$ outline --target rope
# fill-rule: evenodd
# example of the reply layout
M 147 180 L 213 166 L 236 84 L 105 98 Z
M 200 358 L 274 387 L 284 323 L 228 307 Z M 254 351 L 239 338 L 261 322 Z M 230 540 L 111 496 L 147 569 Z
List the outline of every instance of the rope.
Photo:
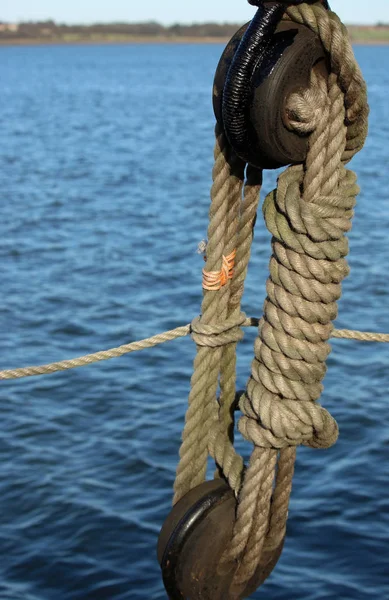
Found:
M 189 335 L 193 330 L 193 324 L 188 324 L 169 331 L 164 332 L 151 337 L 114 348 L 100 351 L 75 358 L 38 366 L 31 366 L 0 371 L 0 380 L 9 380 L 25 378 L 35 376 L 53 374 L 57 372 L 69 370 L 116 358 L 138 351 L 151 348 Z M 341 339 L 345 339 L 368 342 L 389 343 L 389 334 L 365 332 L 350 330 L 338 330 L 334 329 L 331 337 Z M 248 318 L 241 323 L 240 327 L 258 327 L 259 322 L 259 318 Z
M 205 480 L 207 464 L 210 428 L 209 423 L 213 421 L 214 399 L 217 393 L 219 374 L 223 351 L 222 345 L 215 344 L 213 339 L 212 345 L 197 345 L 197 354 L 195 360 L 182 443 L 174 488 L 174 504 L 189 491 Z M 238 221 L 244 173 L 244 164 L 231 152 L 221 128 L 216 126 L 215 165 L 213 171 L 213 183 L 211 194 L 210 218 L 208 231 L 207 258 L 205 270 L 209 272 L 222 270 L 223 256 L 228 256 L 237 247 L 236 226 Z M 204 288 L 200 323 L 198 327 L 213 327 L 223 323 L 229 316 L 228 305 L 231 280 L 216 293 Z M 242 320 L 235 320 L 237 329 Z M 207 330 L 201 329 L 200 333 L 207 335 Z M 222 330 L 219 335 L 225 335 Z
M 331 72 L 327 80 L 313 72 L 310 88 L 301 94 L 294 94 L 289 100 L 289 114 L 298 116 L 288 124 L 299 133 L 310 131 L 309 150 L 305 164 L 288 168 L 279 178 L 277 191 L 266 197 L 263 210 L 267 227 L 273 235 L 273 249 L 263 318 L 255 348 L 255 358 L 246 392 L 239 403 L 243 414 L 238 429 L 255 447 L 241 490 L 232 543 L 224 558 L 237 566 L 231 590 L 233 597 L 239 597 L 260 564 L 261 553 L 265 546 L 277 547 L 285 534 L 288 506 L 295 456 L 291 449 L 301 444 L 317 448 L 328 448 L 337 441 L 338 425 L 329 413 L 317 403 L 323 389 L 322 383 L 326 370 L 325 361 L 331 349 L 328 342 L 337 313 L 336 302 L 341 294 L 340 282 L 349 273 L 345 258 L 348 252 L 348 243 L 345 234 L 350 230 L 357 191 L 355 175 L 343 166 L 361 147 L 366 136 L 367 110 L 365 85 L 355 61 L 346 35 L 338 18 L 320 7 L 302 6 L 287 9 L 288 18 L 303 23 L 318 33 L 331 58 Z M 283 478 L 275 477 L 278 460 L 282 461 Z
M 213 401 L 213 420 L 209 422 L 209 454 L 214 459 L 219 471 L 219 475 L 223 475 L 227 480 L 231 488 L 237 494 L 241 486 L 241 481 L 243 470 L 243 459 L 235 450 L 233 443 L 234 439 L 234 415 L 236 408 L 236 344 L 232 343 L 224 348 L 220 368 L 220 384 L 219 405 Z M 262 183 L 262 173 L 253 167 L 248 167 L 243 192 L 243 199 L 240 209 L 239 220 L 236 224 L 237 251 L 236 264 L 234 275 L 229 288 L 229 302 L 228 309 L 232 319 L 238 319 L 241 314 L 241 302 L 244 290 L 244 284 L 249 262 L 253 237 L 253 232 L 259 200 L 259 194 Z
M 357 341 L 371 342 L 388 343 L 389 341 L 389 334 L 381 333 L 364 332 L 355 330 L 337 330 L 335 329 L 332 334 L 333 338 L 354 340 Z
M 0 371 L 0 380 L 8 380 L 56 373 L 56 372 L 68 370 L 119 357 L 137 351 L 153 347 L 178 338 L 187 336 L 191 330 L 191 326 L 187 325 L 154 336 L 140 341 L 136 341 L 119 347 L 101 351 L 76 358 L 61 361 L 39 366 L 31 366 L 20 368 Z
M 348 246 L 346 234 L 350 229 L 358 188 L 355 175 L 344 166 L 362 147 L 366 138 L 368 109 L 365 84 L 354 58 L 346 30 L 336 15 L 319 5 L 300 4 L 286 9 L 286 18 L 305 25 L 318 35 L 328 55 L 331 69 L 328 77 L 314 70 L 310 87 L 289 97 L 285 118 L 286 125 L 300 135 L 309 135 L 309 149 L 305 164 L 290 167 L 280 176 L 277 189 L 265 199 L 263 211 L 267 227 L 273 236 L 270 269 L 263 317 L 260 321 L 250 379 L 239 403 L 243 415 L 238 427 L 243 436 L 255 445 L 247 470 L 233 446 L 233 408 L 235 396 L 236 364 L 235 348 L 243 321 L 240 304 L 253 235 L 257 198 L 247 228 L 245 222 L 244 199 L 238 218 L 229 219 L 231 205 L 236 216 L 237 195 L 244 186 L 244 170 L 232 172 L 235 159 L 220 131 L 218 135 L 207 252 L 207 271 L 221 272 L 224 258 L 237 248 L 236 268 L 243 267 L 237 287 L 235 282 L 236 274 L 217 291 L 205 290 L 202 315 L 198 323 L 197 341 L 198 347 L 175 487 L 175 502 L 205 479 L 207 452 L 215 458 L 219 474 L 228 480 L 238 499 L 237 514 L 231 544 L 226 550 L 218 568 L 234 573 L 229 598 L 240 598 L 261 563 L 262 552 L 280 547 L 285 533 L 297 445 L 305 444 L 315 448 L 328 448 L 338 440 L 338 426 L 332 416 L 318 403 L 330 348 L 328 341 L 332 337 L 372 340 L 372 336 L 344 331 L 334 333 L 333 322 L 337 315 L 337 301 L 341 295 L 341 283 L 350 271 L 346 261 Z M 256 171 L 255 195 L 259 194 L 261 175 Z M 254 172 L 248 166 L 247 181 Z M 386 341 L 384 337 L 377 335 L 375 341 Z

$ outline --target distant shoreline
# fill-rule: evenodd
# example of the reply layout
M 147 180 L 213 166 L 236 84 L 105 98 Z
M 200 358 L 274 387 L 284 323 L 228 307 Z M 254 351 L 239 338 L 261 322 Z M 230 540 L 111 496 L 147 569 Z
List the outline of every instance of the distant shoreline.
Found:
M 17 38 L 5 40 L 0 38 L 0 47 L 19 46 L 42 46 L 65 45 L 73 46 L 82 45 L 116 45 L 147 44 L 211 44 L 227 44 L 230 38 L 214 37 L 179 36 L 175 37 L 171 36 L 129 36 L 131 37 L 120 38 L 116 37 L 111 39 L 106 37 L 88 39 L 84 38 L 76 39 L 63 39 L 59 38 L 53 39 L 46 39 L 42 38 L 30 39 Z M 389 40 L 381 40 L 351 39 L 353 45 L 384 46 L 389 45 Z
M 52 20 L 32 22 L 4 23 L 0 21 L 0 46 L 72 45 L 121 44 L 221 44 L 225 45 L 238 30 L 242 27 L 243 23 L 178 23 L 167 25 L 152 21 L 148 22 L 123 22 L 84 24 L 74 24 L 58 23 Z M 389 23 L 378 23 L 374 25 L 346 25 L 352 44 L 375 45 L 389 45 Z

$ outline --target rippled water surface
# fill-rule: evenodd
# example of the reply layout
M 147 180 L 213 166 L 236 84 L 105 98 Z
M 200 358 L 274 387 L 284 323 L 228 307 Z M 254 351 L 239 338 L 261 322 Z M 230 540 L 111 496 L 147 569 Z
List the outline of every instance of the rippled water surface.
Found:
M 213 141 L 213 121 L 210 99 L 213 74 L 222 46 L 165 46 L 0 47 L 0 190 L 2 201 L 0 228 L 1 286 L 1 368 L 54 361 L 125 343 L 189 322 L 200 310 L 202 258 L 196 254 L 197 244 L 206 234 Z M 155 554 L 156 535 L 169 507 L 194 355 L 190 338 L 134 355 L 66 373 L 1 384 L 0 483 L 0 598 L 7 600 L 161 600 L 165 598 Z M 252 597 L 273 600 L 362 600 L 389 597 L 389 411 L 389 347 L 334 340 L 323 402 L 339 420 L 342 438 L 329 452 L 300 449 L 291 505 L 286 549 L 277 569 L 265 587 Z M 345 283 L 337 327 L 389 332 L 389 244 L 388 159 L 389 117 L 389 48 L 357 47 L 356 52 L 370 89 L 371 131 L 365 150 L 353 161 L 362 188 L 350 241 L 352 275 Z M 243 309 L 249 314 L 259 315 L 264 298 L 270 238 L 259 218 Z M 239 387 L 247 381 L 255 331 L 250 331 L 239 349 Z M 274 183 L 274 174 L 266 178 L 265 192 Z

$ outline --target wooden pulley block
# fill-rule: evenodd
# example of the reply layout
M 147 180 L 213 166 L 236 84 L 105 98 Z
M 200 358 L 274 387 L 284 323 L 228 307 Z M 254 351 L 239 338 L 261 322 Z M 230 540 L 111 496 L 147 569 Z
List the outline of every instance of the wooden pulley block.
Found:
M 226 573 L 218 570 L 221 557 L 231 541 L 236 512 L 236 500 L 234 494 L 223 479 L 206 482 L 192 490 L 175 505 L 165 522 L 161 531 L 158 544 L 158 559 L 161 566 L 164 584 L 170 600 L 227 600 L 231 597 L 229 591 L 234 575 L 234 568 Z M 273 551 L 265 551 L 256 573 L 242 592 L 241 598 L 247 598 L 266 580 L 276 565 L 281 554 L 283 546 L 283 542 Z
M 287 98 L 293 93 L 309 87 L 313 68 L 325 77 L 329 75 L 328 58 L 318 36 L 306 26 L 289 21 L 280 20 L 283 11 L 281 3 L 269 2 L 260 6 L 253 20 L 241 28 L 231 39 L 223 53 L 218 65 L 214 81 L 213 94 L 213 103 L 216 119 L 223 128 L 232 148 L 241 159 L 255 167 L 271 169 L 304 162 L 308 149 L 308 136 L 290 130 L 285 123 Z

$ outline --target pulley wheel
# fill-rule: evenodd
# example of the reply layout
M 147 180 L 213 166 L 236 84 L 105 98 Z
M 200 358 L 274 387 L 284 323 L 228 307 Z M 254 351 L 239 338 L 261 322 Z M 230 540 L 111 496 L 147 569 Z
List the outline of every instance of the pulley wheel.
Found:
M 233 492 L 222 479 L 207 482 L 192 490 L 177 503 L 163 525 L 158 544 L 158 559 L 161 566 L 164 584 L 170 600 L 226 600 L 230 598 L 229 590 L 234 574 L 234 567 L 227 573 L 218 570 L 221 557 L 231 541 L 236 511 L 236 501 Z M 264 552 L 259 568 L 242 593 L 242 598 L 248 597 L 267 579 L 277 563 L 282 551 L 283 542 L 274 550 Z
M 308 137 L 289 130 L 285 125 L 286 103 L 289 96 L 293 93 L 309 87 L 312 69 L 316 69 L 324 76 L 328 76 L 328 58 L 318 36 L 306 26 L 282 20 L 277 28 L 270 45 L 251 74 L 249 98 L 245 107 L 247 135 L 247 141 L 243 147 L 237 148 L 232 144 L 235 151 L 243 160 L 259 168 L 275 168 L 304 162 L 308 151 Z M 223 121 L 223 93 L 231 63 L 249 24 L 246 24 L 233 36 L 220 59 L 215 76 L 213 91 L 213 103 L 216 119 L 223 127 L 228 139 L 229 135 L 228 123 Z

